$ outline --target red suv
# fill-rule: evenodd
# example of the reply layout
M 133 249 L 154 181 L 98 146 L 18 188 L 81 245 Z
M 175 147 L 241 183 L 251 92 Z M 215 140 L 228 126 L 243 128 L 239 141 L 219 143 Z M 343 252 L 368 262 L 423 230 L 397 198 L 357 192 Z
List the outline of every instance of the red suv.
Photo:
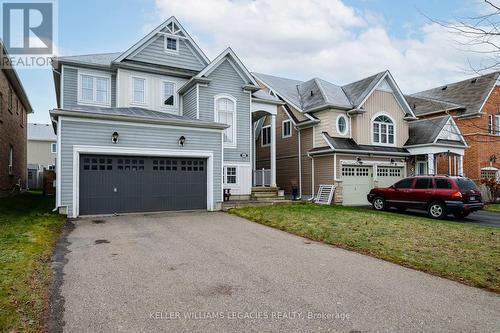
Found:
M 367 197 L 375 210 L 383 210 L 393 207 L 397 208 L 402 211 L 408 208 L 426 210 L 429 216 L 436 219 L 444 219 L 450 212 L 457 218 L 464 218 L 472 212 L 482 209 L 484 205 L 481 199 L 481 193 L 474 182 L 467 178 L 463 177 L 438 176 L 419 176 L 406 178 L 387 188 L 376 188 L 371 190 Z

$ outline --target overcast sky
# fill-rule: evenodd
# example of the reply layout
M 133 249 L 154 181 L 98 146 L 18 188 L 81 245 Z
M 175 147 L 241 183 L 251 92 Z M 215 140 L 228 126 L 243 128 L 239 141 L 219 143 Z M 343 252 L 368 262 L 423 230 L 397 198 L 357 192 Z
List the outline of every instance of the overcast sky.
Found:
M 425 16 L 446 21 L 480 12 L 482 1 L 448 0 L 377 0 L 245 0 L 239 1 L 217 0 L 59 0 L 59 53 L 63 55 L 115 52 L 125 50 L 166 19 L 174 15 L 211 59 L 228 46 L 232 47 L 248 68 L 253 71 L 304 80 L 320 77 L 336 84 L 346 84 L 389 68 L 404 93 L 411 93 L 471 76 L 468 62 L 479 62 L 478 55 L 463 51 L 450 35 L 436 24 L 430 22 Z M 29 117 L 29 122 L 49 122 L 48 110 L 56 106 L 51 70 L 20 70 L 18 70 L 36 113 Z

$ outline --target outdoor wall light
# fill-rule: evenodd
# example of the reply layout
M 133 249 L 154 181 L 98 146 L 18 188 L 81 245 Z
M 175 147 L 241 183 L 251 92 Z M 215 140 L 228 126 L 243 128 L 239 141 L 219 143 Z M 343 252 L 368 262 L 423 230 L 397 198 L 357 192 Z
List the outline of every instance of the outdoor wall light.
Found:
M 178 141 L 178 144 L 183 147 L 185 143 L 186 139 L 184 136 L 181 136 Z
M 395 159 L 393 158 L 391 158 L 390 163 L 393 164 L 395 163 Z
M 119 134 L 115 131 L 112 135 L 112 142 L 116 144 L 118 142 Z
M 361 158 L 359 157 L 356 158 L 356 159 L 359 164 L 362 164 L 363 163 Z
M 495 163 L 496 163 L 497 158 L 496 155 L 491 155 L 490 158 L 490 162 Z

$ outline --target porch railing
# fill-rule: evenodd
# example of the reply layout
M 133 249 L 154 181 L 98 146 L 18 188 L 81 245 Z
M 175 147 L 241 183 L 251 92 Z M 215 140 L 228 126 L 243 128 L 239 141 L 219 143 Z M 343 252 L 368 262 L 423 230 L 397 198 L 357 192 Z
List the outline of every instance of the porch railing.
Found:
M 256 170 L 253 173 L 253 186 L 262 186 L 260 187 L 266 186 L 270 186 L 271 184 L 271 170 L 269 169 L 264 169 Z

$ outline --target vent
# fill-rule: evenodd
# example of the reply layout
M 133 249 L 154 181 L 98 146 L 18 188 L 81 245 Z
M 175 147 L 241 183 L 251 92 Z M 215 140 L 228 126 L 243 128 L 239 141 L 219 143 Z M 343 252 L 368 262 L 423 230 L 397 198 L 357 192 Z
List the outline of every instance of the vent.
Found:
M 473 84 L 477 82 L 477 78 L 473 78 L 475 79 L 472 79 L 470 83 Z
M 440 89 L 443 91 L 447 89 L 449 87 L 445 86 Z
M 311 89 L 310 93 L 311 98 L 314 94 L 312 90 Z

